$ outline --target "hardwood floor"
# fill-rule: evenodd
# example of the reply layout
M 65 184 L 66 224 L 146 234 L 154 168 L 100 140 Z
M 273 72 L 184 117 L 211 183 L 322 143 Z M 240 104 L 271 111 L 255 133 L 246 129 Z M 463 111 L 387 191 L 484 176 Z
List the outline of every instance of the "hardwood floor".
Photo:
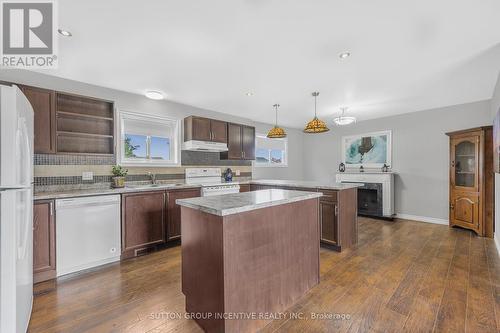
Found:
M 468 231 L 438 225 L 406 221 L 389 222 L 360 218 L 358 247 L 339 253 L 321 250 L 321 283 L 314 288 L 295 305 L 287 311 L 285 316 L 270 323 L 261 332 L 484 332 L 500 332 L 500 259 L 492 239 L 480 238 Z M 35 297 L 32 317 L 29 332 L 202 332 L 193 320 L 184 319 L 184 297 L 181 292 L 180 271 L 180 247 L 176 247 L 77 276 L 57 281 L 55 289 Z M 322 314 L 338 314 L 340 319 L 313 319 Z M 301 318 L 290 318 L 291 313 L 302 314 Z M 178 312 L 181 318 L 169 318 Z

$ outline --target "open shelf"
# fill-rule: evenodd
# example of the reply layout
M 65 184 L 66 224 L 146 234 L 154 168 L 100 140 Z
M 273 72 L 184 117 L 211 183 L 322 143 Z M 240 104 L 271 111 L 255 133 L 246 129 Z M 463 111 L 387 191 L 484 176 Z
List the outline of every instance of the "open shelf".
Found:
M 60 118 L 62 116 L 67 117 L 71 117 L 82 118 L 99 120 L 112 121 L 115 119 L 111 117 L 106 117 L 91 115 L 79 113 L 71 112 L 67 111 L 63 111 L 57 110 L 57 113 Z

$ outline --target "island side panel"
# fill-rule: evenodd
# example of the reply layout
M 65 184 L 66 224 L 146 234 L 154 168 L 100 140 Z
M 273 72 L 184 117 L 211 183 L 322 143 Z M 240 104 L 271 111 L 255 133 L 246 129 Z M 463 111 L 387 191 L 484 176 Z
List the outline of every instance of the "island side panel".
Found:
M 226 216 L 224 220 L 224 292 L 226 313 L 272 313 L 281 312 L 291 306 L 310 289 L 318 283 L 320 278 L 319 271 L 320 231 L 318 215 L 319 209 L 319 198 L 302 201 Z M 253 332 L 267 324 L 270 320 L 230 320 L 225 323 L 226 332 Z
M 340 224 L 339 229 L 339 233 L 341 238 L 342 249 L 349 248 L 357 244 L 358 240 L 358 230 L 357 207 L 357 188 L 347 189 L 339 191 L 338 190 L 339 211 L 339 222 Z
M 182 291 L 186 297 L 186 312 L 200 314 L 211 314 L 213 318 L 204 318 L 194 319 L 206 332 L 224 332 L 224 320 L 214 318 L 216 313 L 224 314 L 223 243 L 223 224 L 222 217 L 205 213 L 200 211 L 185 207 L 181 207 L 181 218 L 182 240 L 181 252 L 182 258 Z

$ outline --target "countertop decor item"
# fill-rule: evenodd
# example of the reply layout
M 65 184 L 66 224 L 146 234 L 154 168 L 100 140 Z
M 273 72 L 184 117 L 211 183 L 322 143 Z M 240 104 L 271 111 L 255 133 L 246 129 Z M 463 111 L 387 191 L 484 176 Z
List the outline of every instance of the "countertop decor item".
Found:
M 349 125 L 354 123 L 356 122 L 356 118 L 351 116 L 345 116 L 345 111 L 349 108 L 345 107 L 341 107 L 341 115 L 338 117 L 334 118 L 334 123 L 339 126 Z
M 307 124 L 304 130 L 302 130 L 306 133 L 313 133 L 311 134 L 319 133 L 323 133 L 329 131 L 329 128 L 327 127 L 325 122 L 317 118 L 317 97 L 319 94 L 319 92 L 313 92 L 312 95 L 314 97 L 315 103 L 315 115 L 313 119 L 309 122 Z
M 344 163 L 340 163 L 339 166 L 339 172 L 345 172 L 345 165 Z
M 388 165 L 384 163 L 384 165 L 382 167 L 382 172 L 388 172 L 389 170 L 389 166 Z
M 227 168 L 224 173 L 224 180 L 227 182 L 231 182 L 233 177 L 233 174 L 231 169 L 229 168 Z
M 275 109 L 276 116 L 275 121 L 275 126 L 271 129 L 269 131 L 267 135 L 268 138 L 283 138 L 287 136 L 287 135 L 284 129 L 278 126 L 278 109 L 280 106 L 280 104 L 274 104 L 273 106 Z
M 361 172 L 361 173 L 365 172 L 364 167 L 361 165 L 359 168 L 359 172 Z
M 112 186 L 115 188 L 123 188 L 125 185 L 125 178 L 128 172 L 128 169 L 126 169 L 119 165 L 116 165 L 112 167 L 112 172 L 113 176 L 112 178 L 113 182 Z

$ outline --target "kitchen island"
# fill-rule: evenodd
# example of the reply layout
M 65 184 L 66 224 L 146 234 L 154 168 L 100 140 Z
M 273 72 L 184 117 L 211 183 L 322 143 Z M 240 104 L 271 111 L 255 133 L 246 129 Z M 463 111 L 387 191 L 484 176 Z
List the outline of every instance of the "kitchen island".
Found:
M 321 193 L 273 189 L 233 194 L 176 200 L 181 207 L 182 241 L 182 290 L 186 298 L 186 311 L 206 332 L 253 332 L 263 327 L 275 316 L 292 305 L 311 288 L 319 283 L 319 243 L 320 229 L 318 216 Z

